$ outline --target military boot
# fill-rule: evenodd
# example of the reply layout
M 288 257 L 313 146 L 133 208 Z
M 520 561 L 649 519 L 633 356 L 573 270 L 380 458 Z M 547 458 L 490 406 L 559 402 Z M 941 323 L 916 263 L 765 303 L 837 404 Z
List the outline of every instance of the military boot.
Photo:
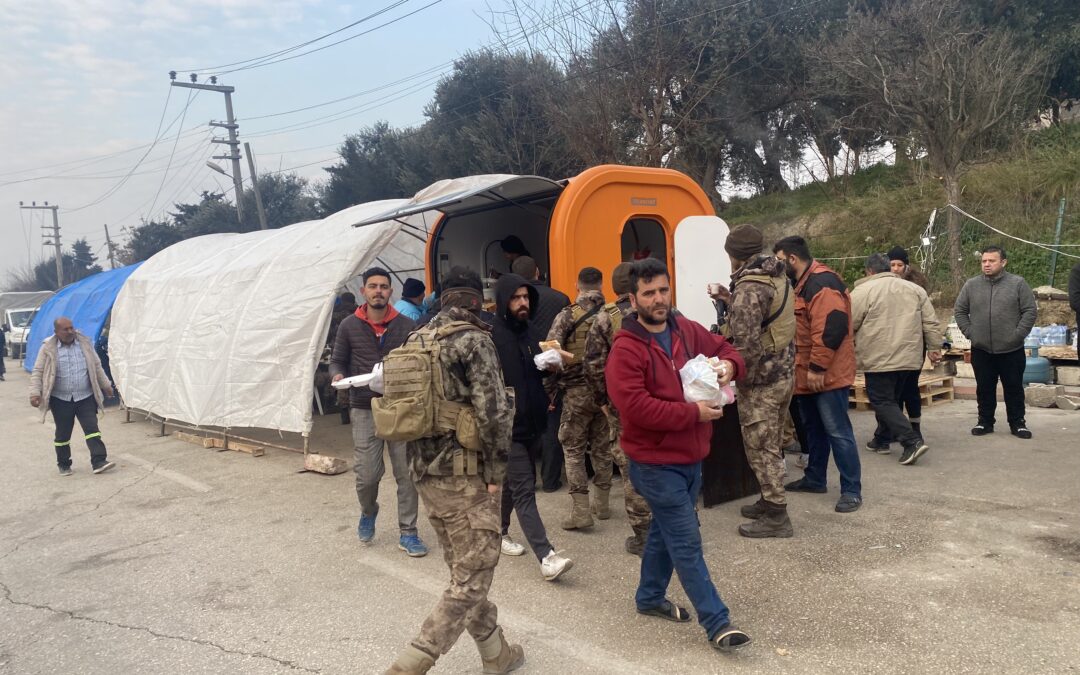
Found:
M 764 515 L 750 523 L 740 525 L 738 529 L 740 535 L 751 538 L 766 538 L 771 537 L 788 538 L 793 536 L 793 528 L 787 513 L 786 505 L 779 505 L 764 501 L 765 507 Z
M 634 527 L 634 535 L 626 539 L 625 544 L 625 548 L 627 552 L 642 558 L 647 537 L 648 527 L 645 527 Z
M 520 645 L 510 645 L 504 638 L 501 627 L 497 627 L 490 636 L 482 640 L 475 640 L 481 656 L 483 665 L 483 674 L 502 674 L 511 672 L 524 664 L 525 660 L 523 649 Z
M 435 662 L 433 658 L 426 653 L 419 649 L 410 645 L 399 656 L 386 672 L 385 675 L 424 675 L 433 667 Z
M 740 514 L 745 518 L 756 520 L 762 517 L 766 511 L 766 503 L 763 498 L 759 498 L 755 503 L 742 506 L 740 509 Z
M 592 512 L 598 520 L 605 520 L 609 519 L 611 515 L 609 505 L 610 489 L 606 489 L 596 488 L 592 506 Z
M 590 511 L 589 494 L 575 494 L 570 495 L 572 499 L 572 504 L 571 511 L 568 518 L 561 523 L 562 529 L 569 530 L 588 528 L 593 526 L 594 522 Z

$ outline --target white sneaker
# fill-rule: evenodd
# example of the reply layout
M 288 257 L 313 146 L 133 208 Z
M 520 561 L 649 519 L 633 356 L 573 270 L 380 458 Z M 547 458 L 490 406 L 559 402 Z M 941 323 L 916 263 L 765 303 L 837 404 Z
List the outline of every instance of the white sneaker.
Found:
M 514 556 L 522 556 L 525 552 L 525 547 L 521 544 L 514 542 L 509 535 L 503 535 L 501 543 L 501 551 L 503 555 Z
M 546 581 L 554 581 L 562 574 L 571 569 L 573 565 L 573 561 L 567 558 L 558 555 L 555 551 L 551 551 L 541 562 L 541 571 Z

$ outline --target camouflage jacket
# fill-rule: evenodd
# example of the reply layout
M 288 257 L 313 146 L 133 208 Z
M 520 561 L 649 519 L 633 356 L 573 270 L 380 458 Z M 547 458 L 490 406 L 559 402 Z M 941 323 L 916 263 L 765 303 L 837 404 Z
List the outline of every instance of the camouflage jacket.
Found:
M 732 295 L 728 304 L 726 333 L 745 360 L 747 374 L 739 386 L 769 385 L 794 376 L 794 341 L 779 353 L 770 352 L 763 348 L 760 338 L 762 334 L 762 324 L 769 314 L 775 291 L 773 287 L 764 283 L 738 283 L 739 279 L 748 275 L 783 276 L 786 272 L 784 263 L 771 255 L 762 255 L 744 265 L 733 274 L 731 287 Z
M 483 331 L 464 331 L 449 336 L 442 342 L 440 351 L 446 400 L 473 405 L 482 448 L 479 452 L 479 474 L 487 484 L 502 484 L 505 476 L 507 454 L 510 447 L 514 413 L 513 401 L 506 391 L 499 359 L 490 334 L 490 327 L 471 313 L 459 308 L 451 307 L 440 311 L 428 325 L 434 328 L 455 321 L 466 321 L 481 327 Z M 415 477 L 453 475 L 453 454 L 461 447 L 453 432 L 408 442 L 408 455 Z
M 604 406 L 609 405 L 604 372 L 615 332 L 611 317 L 606 311 L 600 311 L 591 325 L 586 338 L 584 364 L 586 383 L 598 406 Z M 624 318 L 629 315 L 631 311 L 628 294 L 623 294 L 616 299 L 615 304 L 621 309 Z
M 550 395 L 552 391 L 552 383 L 557 383 L 558 387 L 564 390 L 570 388 L 586 386 L 585 363 L 581 363 L 569 365 L 548 379 L 547 387 Z M 574 322 L 572 311 L 573 305 L 561 310 L 556 317 L 547 336 L 547 340 L 558 340 L 564 350 L 572 351 L 568 343 L 571 337 L 570 332 Z M 597 307 L 602 307 L 606 302 L 601 291 L 585 291 L 579 294 L 574 303 L 586 311 L 590 311 Z M 598 312 L 588 320 L 593 321 L 603 312 Z

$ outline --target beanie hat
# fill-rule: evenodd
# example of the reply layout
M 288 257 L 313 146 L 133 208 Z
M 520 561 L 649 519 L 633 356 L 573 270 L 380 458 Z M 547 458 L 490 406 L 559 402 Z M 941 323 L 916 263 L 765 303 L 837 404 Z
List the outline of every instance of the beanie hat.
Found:
M 724 246 L 726 252 L 734 258 L 740 260 L 747 260 L 757 254 L 761 253 L 764 248 L 762 232 L 750 224 L 743 224 L 737 226 L 730 231 Z
M 887 254 L 890 261 L 896 261 L 894 260 L 902 261 L 905 265 L 909 264 L 909 259 L 908 254 L 904 248 L 900 246 L 894 246 Z
M 614 292 L 618 295 L 623 295 L 631 292 L 630 272 L 632 268 L 632 263 L 628 262 L 623 262 L 616 266 L 612 272 L 611 281 Z
M 423 282 L 414 278 L 407 278 L 404 283 L 402 291 L 402 297 L 406 298 L 410 298 L 424 295 L 426 288 Z

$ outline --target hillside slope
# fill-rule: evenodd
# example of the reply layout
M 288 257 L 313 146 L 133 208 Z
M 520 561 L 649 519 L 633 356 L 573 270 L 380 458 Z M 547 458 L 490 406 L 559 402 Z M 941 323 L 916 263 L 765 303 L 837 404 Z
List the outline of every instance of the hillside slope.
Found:
M 923 163 L 917 162 L 905 167 L 877 166 L 824 183 L 809 184 L 786 194 L 766 195 L 732 202 L 720 215 L 731 225 L 749 222 L 764 228 L 767 242 L 795 233 L 807 238 L 817 258 L 855 258 L 829 261 L 850 282 L 861 275 L 862 257 L 874 252 L 883 252 L 898 244 L 910 247 L 917 245 L 935 207 L 939 209 L 935 230 L 940 237 L 928 273 L 943 299 L 954 297 L 956 290 L 948 287 L 944 210 L 945 194 L 937 177 L 928 174 Z M 1080 123 L 1033 132 L 1009 151 L 971 169 L 963 180 L 963 210 L 1001 230 L 1032 242 L 1052 243 L 1061 197 L 1067 199 L 1061 242 L 1078 246 L 1060 250 L 1080 256 Z M 966 271 L 971 275 L 978 273 L 978 249 L 991 244 L 1004 245 L 1009 256 L 1009 270 L 1025 276 L 1034 288 L 1049 282 L 1050 251 L 1008 239 L 971 220 L 964 219 L 963 235 Z M 1065 287 L 1069 270 L 1079 260 L 1059 255 L 1055 278 L 1057 288 Z

